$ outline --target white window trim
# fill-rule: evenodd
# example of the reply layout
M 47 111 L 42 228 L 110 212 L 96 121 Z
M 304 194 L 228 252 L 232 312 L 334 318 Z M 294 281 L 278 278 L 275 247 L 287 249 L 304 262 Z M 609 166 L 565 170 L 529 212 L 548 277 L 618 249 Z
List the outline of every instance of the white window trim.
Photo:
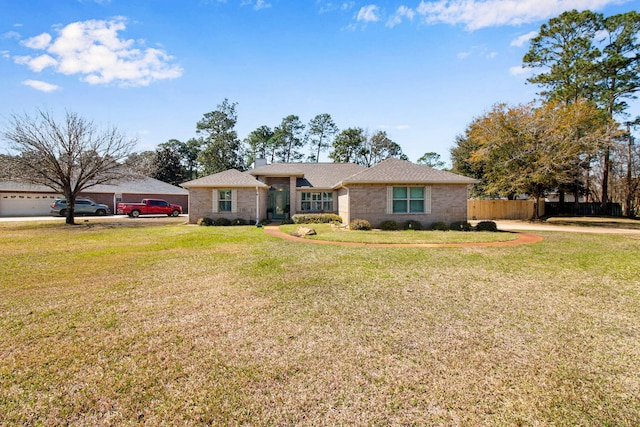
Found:
M 237 189 L 214 188 L 212 192 L 212 213 L 237 213 Z M 232 204 L 231 212 L 225 211 L 219 211 L 219 192 L 227 190 L 231 190 L 231 206 Z
M 304 191 L 300 191 L 300 203 L 299 210 L 305 212 L 334 212 L 336 204 L 335 203 L 335 193 L 332 191 L 312 191 L 306 190 Z M 303 211 L 303 203 L 310 203 L 308 204 L 318 203 L 319 202 L 321 207 L 320 211 L 316 210 Z M 324 210 L 324 204 L 330 202 L 332 207 L 332 210 Z M 307 193 L 311 195 L 311 198 L 307 200 L 303 200 L 303 193 Z M 320 199 L 314 200 L 312 194 L 320 194 Z M 325 198 L 325 194 L 330 195 L 331 199 Z

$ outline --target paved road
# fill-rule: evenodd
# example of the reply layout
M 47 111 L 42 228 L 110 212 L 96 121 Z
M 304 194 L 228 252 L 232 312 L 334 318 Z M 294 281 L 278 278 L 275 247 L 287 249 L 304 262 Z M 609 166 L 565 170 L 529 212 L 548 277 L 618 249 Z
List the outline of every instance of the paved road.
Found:
M 631 229 L 596 226 L 585 226 L 559 225 L 540 223 L 535 223 L 523 221 L 507 220 L 495 221 L 500 230 L 513 231 L 554 231 L 577 232 L 584 233 L 607 234 L 615 234 L 636 235 L 640 236 L 640 229 Z
M 0 222 L 14 222 L 37 221 L 65 221 L 65 217 L 55 216 L 31 216 L 27 217 L 0 217 Z M 107 220 L 137 220 L 133 218 L 130 218 L 126 215 L 109 215 L 107 216 L 76 216 L 75 220 L 78 224 L 84 221 L 97 222 Z M 169 217 L 166 215 L 155 215 L 143 216 L 139 219 L 168 218 L 181 218 L 185 220 L 189 217 L 186 213 L 177 217 Z

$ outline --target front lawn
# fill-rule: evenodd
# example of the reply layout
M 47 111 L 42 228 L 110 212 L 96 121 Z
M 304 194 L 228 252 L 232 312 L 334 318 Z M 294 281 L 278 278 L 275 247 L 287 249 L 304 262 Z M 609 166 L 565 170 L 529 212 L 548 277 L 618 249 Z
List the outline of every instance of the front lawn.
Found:
M 176 223 L 126 222 L 124 226 L 109 222 L 71 227 L 60 224 L 0 224 L 0 425 L 183 425 L 308 425 L 482 425 L 635 426 L 640 418 L 640 240 L 632 237 L 575 233 L 541 232 L 545 240 L 537 244 L 505 247 L 421 248 L 346 247 L 335 245 L 307 245 L 271 237 L 257 227 L 198 227 Z
M 318 233 L 314 235 L 304 237 L 312 240 L 322 240 L 340 242 L 351 242 L 375 244 L 430 244 L 495 242 L 515 240 L 519 235 L 506 232 L 477 232 L 412 230 L 382 231 L 378 229 L 366 231 L 351 230 L 333 227 L 329 224 L 302 225 L 313 229 Z M 289 224 L 279 226 L 282 231 L 289 234 L 295 233 L 300 225 Z

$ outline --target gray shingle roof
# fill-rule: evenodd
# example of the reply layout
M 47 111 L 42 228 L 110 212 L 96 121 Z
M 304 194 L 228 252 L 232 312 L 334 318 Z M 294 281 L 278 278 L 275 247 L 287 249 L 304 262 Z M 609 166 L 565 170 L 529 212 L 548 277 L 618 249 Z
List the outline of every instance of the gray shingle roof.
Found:
M 460 184 L 475 184 L 477 180 L 452 173 L 431 168 L 427 166 L 417 164 L 407 161 L 394 158 L 389 158 L 373 166 L 347 178 L 342 180 L 341 185 L 346 186 L 350 184 Z
M 259 167 L 248 172 L 253 176 L 274 177 L 293 176 L 298 177 L 298 186 L 306 187 L 330 189 L 334 187 L 342 180 L 366 169 L 365 167 L 351 163 L 276 163 L 265 166 Z
M 259 181 L 253 176 L 246 172 L 241 172 L 235 169 L 231 169 L 225 171 L 210 175 L 194 180 L 182 184 L 182 187 L 186 188 L 207 187 L 245 187 L 249 188 L 262 187 L 267 187 L 265 184 Z
M 104 193 L 151 194 L 182 195 L 187 195 L 188 191 L 182 188 L 148 177 L 143 177 L 139 179 L 134 179 L 112 184 L 105 184 L 93 186 L 83 191 L 86 193 Z M 0 182 L 0 191 L 18 191 L 41 192 L 54 192 L 49 187 L 12 181 Z

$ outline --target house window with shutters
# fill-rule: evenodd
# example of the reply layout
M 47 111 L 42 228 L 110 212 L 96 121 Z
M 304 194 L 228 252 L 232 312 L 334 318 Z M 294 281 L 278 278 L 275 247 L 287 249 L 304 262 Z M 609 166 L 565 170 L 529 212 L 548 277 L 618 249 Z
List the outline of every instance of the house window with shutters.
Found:
M 230 213 L 235 213 L 237 210 L 237 190 L 233 189 L 214 189 L 213 192 L 212 212 L 223 213 L 227 212 Z

